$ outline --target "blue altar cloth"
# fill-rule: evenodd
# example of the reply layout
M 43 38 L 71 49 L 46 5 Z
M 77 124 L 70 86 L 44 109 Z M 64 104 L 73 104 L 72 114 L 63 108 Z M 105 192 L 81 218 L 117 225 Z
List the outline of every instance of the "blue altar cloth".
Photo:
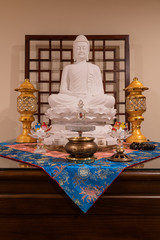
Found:
M 152 143 L 156 144 L 156 148 L 151 151 L 134 151 L 128 154 L 134 161 L 124 163 L 120 162 L 114 162 L 110 161 L 106 158 L 102 158 L 97 160 L 93 163 L 87 164 L 77 164 L 68 162 L 65 158 L 55 158 L 50 156 L 46 156 L 42 154 L 37 154 L 25 151 L 21 151 L 16 149 L 11 148 L 6 145 L 15 144 L 17 143 L 10 143 L 0 143 L 0 156 L 30 164 L 41 168 L 50 175 L 73 201 L 83 212 L 87 212 L 90 208 L 109 186 L 125 168 L 129 167 L 142 162 L 153 159 L 160 156 L 160 143 L 152 142 Z

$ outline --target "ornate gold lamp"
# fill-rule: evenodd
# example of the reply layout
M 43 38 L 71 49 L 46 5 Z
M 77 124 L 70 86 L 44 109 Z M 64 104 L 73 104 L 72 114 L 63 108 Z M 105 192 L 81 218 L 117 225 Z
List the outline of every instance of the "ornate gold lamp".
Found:
M 126 98 L 126 110 L 129 115 L 129 116 L 128 120 L 131 122 L 132 126 L 132 135 L 126 139 L 126 142 L 129 143 L 136 142 L 140 143 L 148 141 L 147 140 L 147 138 L 143 135 L 142 134 L 140 128 L 141 128 L 140 125 L 144 118 L 142 115 L 146 110 L 146 98 L 143 94 L 142 96 L 142 91 L 147 90 L 148 90 L 148 88 L 143 86 L 143 84 L 142 83 L 138 81 L 138 78 L 134 78 L 130 85 L 126 88 L 124 90 L 128 92 L 129 92 L 129 94 Z
M 22 116 L 18 119 L 22 122 L 23 126 L 23 130 L 21 135 L 17 137 L 16 142 L 21 142 L 19 143 L 28 142 L 36 142 L 36 139 L 35 139 L 28 135 L 28 133 L 30 133 L 31 128 L 31 124 L 35 119 L 33 116 L 37 109 L 37 100 L 33 93 L 38 91 L 38 90 L 34 88 L 34 86 L 30 83 L 29 79 L 25 79 L 25 81 L 21 84 L 19 88 L 15 89 L 15 91 L 19 91 L 21 93 L 17 98 L 17 110 L 21 115 Z

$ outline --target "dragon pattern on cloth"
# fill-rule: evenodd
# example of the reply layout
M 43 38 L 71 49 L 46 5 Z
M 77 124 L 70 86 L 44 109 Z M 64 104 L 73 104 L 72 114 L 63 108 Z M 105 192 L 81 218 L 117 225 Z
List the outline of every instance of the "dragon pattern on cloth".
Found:
M 32 144 L 26 146 L 25 144 L 19 144 L 12 142 L 6 142 L 4 143 L 0 143 L 0 156 L 7 158 L 29 164 L 40 168 L 47 172 L 50 177 L 57 182 L 64 191 L 83 212 L 87 212 L 91 207 L 97 200 L 107 189 L 122 171 L 128 167 L 153 159 L 160 156 L 160 143 L 151 142 L 156 145 L 155 149 L 151 151 L 128 151 L 128 155 L 133 159 L 133 161 L 124 163 L 120 162 L 112 162 L 106 159 L 114 153 L 112 151 L 106 152 L 97 153 L 97 159 L 94 163 L 86 164 L 87 163 L 79 164 L 71 163 L 67 161 L 66 156 L 67 154 L 63 152 L 53 151 L 49 151 L 45 154 L 40 154 L 34 153 L 34 148 L 33 150 Z

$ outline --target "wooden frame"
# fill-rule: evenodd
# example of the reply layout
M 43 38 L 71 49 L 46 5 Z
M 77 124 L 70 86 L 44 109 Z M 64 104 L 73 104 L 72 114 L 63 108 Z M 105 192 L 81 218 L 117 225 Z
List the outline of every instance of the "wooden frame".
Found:
M 38 117 L 37 121 L 39 122 L 46 121 L 45 116 L 45 112 L 49 107 L 47 99 L 50 94 L 59 92 L 59 89 L 63 67 L 67 64 L 73 63 L 73 57 L 72 46 L 73 40 L 77 37 L 74 35 L 25 35 L 25 78 L 29 78 L 31 82 L 36 83 L 39 90 L 38 96 L 38 110 L 36 114 Z M 101 69 L 104 88 L 104 92 L 115 96 L 116 101 L 117 117 L 116 121 L 126 121 L 125 104 L 125 93 L 122 89 L 129 85 L 129 35 L 86 35 L 86 36 L 90 43 L 90 50 L 89 61 L 98 65 Z

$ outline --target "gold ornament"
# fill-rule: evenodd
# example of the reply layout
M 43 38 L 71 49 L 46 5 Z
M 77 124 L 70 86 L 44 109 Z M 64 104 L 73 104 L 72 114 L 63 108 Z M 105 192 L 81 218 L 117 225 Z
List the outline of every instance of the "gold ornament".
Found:
M 67 139 L 70 141 L 65 145 L 65 151 L 71 154 L 66 158 L 70 161 L 79 163 L 84 162 L 95 162 L 93 161 L 97 158 L 94 155 L 94 154 L 97 150 L 97 145 L 94 141 L 94 138 L 90 137 L 72 137 Z
M 147 138 L 143 135 L 142 134 L 140 128 L 141 128 L 140 125 L 144 118 L 142 115 L 146 110 L 146 98 L 143 94 L 142 96 L 142 91 L 147 90 L 148 90 L 148 88 L 143 86 L 143 84 L 142 83 L 138 81 L 138 78 L 134 78 L 130 85 L 126 88 L 124 90 L 128 92 L 129 92 L 129 94 L 126 98 L 126 110 L 129 115 L 129 119 L 128 117 L 129 122 L 131 122 L 132 126 L 132 135 L 126 139 L 126 142 L 129 143 L 136 142 L 140 143 L 148 141 L 147 140 Z
M 126 162 L 134 160 L 128 155 L 124 153 L 125 151 L 124 147 L 122 146 L 117 146 L 116 149 L 116 153 L 114 154 L 110 157 L 108 159 L 112 161 L 119 162 Z
M 33 93 L 38 91 L 38 90 L 34 88 L 34 86 L 30 83 L 29 79 L 25 79 L 23 83 L 21 84 L 19 88 L 15 89 L 15 91 L 19 91 L 21 93 L 17 98 L 17 111 L 21 114 L 21 118 L 20 116 L 19 121 L 21 121 L 23 125 L 23 130 L 21 135 L 17 137 L 16 142 L 22 143 L 27 142 L 27 143 L 36 142 L 36 139 L 35 139 L 28 135 L 30 132 L 31 128 L 31 124 L 35 119 L 33 116 L 37 109 L 37 100 Z

